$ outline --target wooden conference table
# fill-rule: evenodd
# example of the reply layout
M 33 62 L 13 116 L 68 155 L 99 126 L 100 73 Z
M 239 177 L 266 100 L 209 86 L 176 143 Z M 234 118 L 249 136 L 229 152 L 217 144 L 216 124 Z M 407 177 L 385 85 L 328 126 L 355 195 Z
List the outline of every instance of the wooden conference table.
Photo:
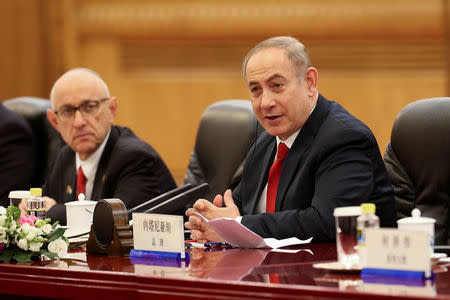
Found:
M 182 263 L 163 261 L 134 261 L 127 257 L 117 257 L 86 254 L 84 248 L 73 249 L 66 257 L 60 260 L 34 262 L 26 264 L 0 264 L 0 294 L 9 296 L 0 299 L 8 299 L 13 295 L 48 298 L 71 299 L 122 299 L 157 298 L 172 299 L 179 298 L 202 299 L 267 299 L 271 298 L 288 299 L 426 299 L 450 299 L 450 264 L 434 265 L 435 279 L 426 281 L 402 283 L 392 281 L 382 282 L 364 282 L 358 272 L 340 273 L 314 268 L 313 263 L 337 260 L 335 244 L 311 244 L 292 248 L 303 250 L 297 253 L 282 253 L 253 249 L 236 249 L 205 252 L 203 248 L 190 250 L 191 258 L 190 263 Z

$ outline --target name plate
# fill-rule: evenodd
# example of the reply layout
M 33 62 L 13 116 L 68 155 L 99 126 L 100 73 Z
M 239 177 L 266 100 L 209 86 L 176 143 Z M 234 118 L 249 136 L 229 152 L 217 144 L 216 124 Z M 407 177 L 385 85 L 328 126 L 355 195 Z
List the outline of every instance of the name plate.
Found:
M 185 259 L 184 229 L 183 216 L 158 214 L 132 213 L 133 225 L 134 250 L 140 250 L 166 253 L 173 253 L 180 254 L 181 259 Z M 161 258 L 167 258 L 168 256 L 162 254 Z M 151 258 L 155 258 L 153 255 Z
M 387 229 L 367 229 L 365 233 L 366 249 L 367 256 L 366 265 L 362 271 L 362 275 L 372 275 L 417 278 L 427 278 L 431 277 L 431 269 L 430 246 L 429 238 L 427 232 L 419 232 L 395 229 L 391 228 Z

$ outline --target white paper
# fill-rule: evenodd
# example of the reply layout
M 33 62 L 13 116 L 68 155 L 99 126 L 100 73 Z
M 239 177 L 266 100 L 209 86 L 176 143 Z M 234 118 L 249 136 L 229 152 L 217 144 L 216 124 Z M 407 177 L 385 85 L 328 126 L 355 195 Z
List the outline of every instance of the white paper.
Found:
M 278 240 L 274 238 L 268 238 L 264 239 L 234 219 L 230 218 L 220 218 L 211 220 L 207 220 L 201 213 L 193 212 L 197 215 L 204 221 L 208 223 L 224 241 L 234 247 L 247 248 L 272 248 L 274 249 L 287 246 L 311 243 L 312 237 L 306 240 L 301 240 L 294 237 Z

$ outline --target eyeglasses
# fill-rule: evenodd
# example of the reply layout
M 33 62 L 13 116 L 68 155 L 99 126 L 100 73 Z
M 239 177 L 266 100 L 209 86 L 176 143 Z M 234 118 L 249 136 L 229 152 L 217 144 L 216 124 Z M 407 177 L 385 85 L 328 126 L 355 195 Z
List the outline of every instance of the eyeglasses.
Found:
M 58 110 L 54 111 L 57 116 L 61 122 L 71 121 L 74 117 L 78 109 L 83 117 L 91 116 L 95 115 L 98 111 L 101 102 L 109 100 L 109 97 L 104 98 L 97 100 L 87 100 L 82 103 L 78 106 L 74 107 L 69 105 L 63 106 Z

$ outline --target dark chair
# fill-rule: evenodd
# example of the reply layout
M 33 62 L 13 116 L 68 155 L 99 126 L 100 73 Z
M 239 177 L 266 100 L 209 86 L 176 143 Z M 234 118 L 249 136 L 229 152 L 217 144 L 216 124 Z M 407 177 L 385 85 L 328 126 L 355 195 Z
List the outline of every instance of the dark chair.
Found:
M 450 233 L 449 229 L 450 223 L 450 98 L 430 98 L 411 103 L 402 109 L 395 120 L 391 135 L 391 140 L 387 147 L 384 159 L 394 190 L 399 219 L 411 215 L 411 210 L 416 207 L 420 209 L 423 216 L 436 219 L 435 230 L 435 245 L 450 244 Z
M 219 194 L 223 194 L 226 189 L 234 187 L 239 181 L 242 171 L 243 165 L 248 149 L 252 142 L 262 130 L 254 115 L 250 101 L 240 100 L 223 100 L 215 103 L 209 106 L 204 112 L 201 118 L 196 138 L 194 151 L 191 155 L 185 179 L 185 183 L 196 185 L 206 182 L 210 185 L 210 192 L 206 199 L 212 201 L 215 195 Z
M 20 97 L 4 101 L 3 104 L 9 109 L 21 115 L 28 121 L 33 132 L 33 140 L 35 151 L 35 174 L 33 174 L 32 186 L 37 187 L 42 186 L 50 171 L 59 149 L 65 144 L 59 134 L 48 121 L 46 115 L 47 109 L 51 108 L 51 104 L 49 100 L 35 97 Z

